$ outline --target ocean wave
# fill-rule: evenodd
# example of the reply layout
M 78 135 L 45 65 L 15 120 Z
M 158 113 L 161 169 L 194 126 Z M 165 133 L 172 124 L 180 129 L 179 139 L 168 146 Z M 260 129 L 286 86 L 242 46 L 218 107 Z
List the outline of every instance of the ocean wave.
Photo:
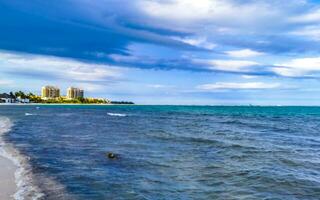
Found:
M 41 191 L 40 188 L 35 185 L 33 181 L 30 164 L 29 166 L 28 162 L 28 158 L 23 156 L 11 145 L 5 142 L 3 138 L 4 134 L 8 133 L 13 125 L 9 118 L 4 117 L 0 117 L 0 155 L 12 161 L 17 168 L 15 175 L 15 181 L 17 188 L 17 190 L 13 197 L 16 200 L 30 199 L 35 200 L 42 199 L 44 195 Z
M 126 117 L 127 115 L 126 114 L 114 113 L 107 113 L 107 115 L 112 116 L 122 117 Z
M 32 116 L 37 114 L 28 113 L 25 113 L 25 116 Z

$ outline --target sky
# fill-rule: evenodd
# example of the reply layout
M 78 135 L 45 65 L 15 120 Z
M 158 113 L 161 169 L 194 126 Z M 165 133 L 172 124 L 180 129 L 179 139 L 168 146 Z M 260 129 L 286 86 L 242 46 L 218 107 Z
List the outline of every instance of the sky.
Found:
M 0 93 L 20 90 L 40 94 L 41 87 L 45 85 L 58 86 L 64 95 L 69 86 L 84 88 L 86 97 L 100 97 L 116 100 L 133 101 L 138 104 L 226 105 L 320 105 L 320 1 L 310 0 L 161 0 L 56 0 L 49 1 L 37 0 L 21 1 L 17 0 L 0 0 Z

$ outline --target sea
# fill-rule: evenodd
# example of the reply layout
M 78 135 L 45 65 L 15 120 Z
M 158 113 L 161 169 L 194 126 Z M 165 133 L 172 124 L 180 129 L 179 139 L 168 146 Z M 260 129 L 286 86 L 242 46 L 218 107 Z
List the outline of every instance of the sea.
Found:
M 214 106 L 159 106 L 121 105 L 117 106 L 75 105 L 12 105 L 8 106 L 2 105 L 0 109 L 0 154 L 12 160 L 18 168 L 15 176 L 18 189 L 14 196 L 15 199 L 36 199 L 55 200 L 59 199 L 92 200 L 166 200 L 187 200 L 191 199 L 208 200 L 320 200 L 320 107 L 308 107 Z M 116 158 L 109 158 L 108 153 L 113 153 Z

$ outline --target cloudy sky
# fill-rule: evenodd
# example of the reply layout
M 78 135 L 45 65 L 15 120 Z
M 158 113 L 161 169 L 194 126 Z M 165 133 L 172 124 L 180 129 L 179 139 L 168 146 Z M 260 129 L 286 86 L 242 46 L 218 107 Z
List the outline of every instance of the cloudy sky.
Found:
M 69 85 L 84 88 L 86 96 L 105 97 L 114 100 L 128 100 L 143 104 L 202 104 L 220 105 L 249 104 L 272 105 L 320 105 L 320 1 L 312 0 L 138 0 L 56 0 L 49 1 L 37 0 L 21 1 L 17 0 L 0 0 L 0 92 L 20 90 L 39 93 L 42 85 L 56 85 L 64 91 Z

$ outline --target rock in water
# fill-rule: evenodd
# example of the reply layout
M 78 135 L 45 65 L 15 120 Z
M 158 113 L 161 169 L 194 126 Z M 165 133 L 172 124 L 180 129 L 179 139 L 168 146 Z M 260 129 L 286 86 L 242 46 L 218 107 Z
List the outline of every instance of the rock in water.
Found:
M 107 152 L 107 157 L 110 159 L 116 159 L 118 157 L 113 153 L 109 152 L 108 154 Z

